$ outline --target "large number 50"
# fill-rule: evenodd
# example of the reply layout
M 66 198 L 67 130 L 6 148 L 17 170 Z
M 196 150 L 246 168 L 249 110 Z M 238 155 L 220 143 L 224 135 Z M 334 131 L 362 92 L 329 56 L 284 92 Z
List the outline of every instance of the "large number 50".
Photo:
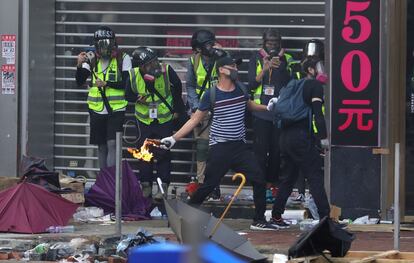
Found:
M 371 33 L 371 23 L 366 17 L 358 15 L 351 15 L 351 12 L 361 12 L 365 10 L 369 7 L 371 1 L 365 2 L 359 2 L 347 1 L 346 6 L 346 10 L 344 24 L 345 26 L 342 31 L 342 35 L 343 39 L 350 43 L 359 43 L 363 42 L 368 39 Z M 354 29 L 348 24 L 354 20 L 360 24 L 360 32 L 358 37 L 352 38 L 353 33 L 354 35 Z

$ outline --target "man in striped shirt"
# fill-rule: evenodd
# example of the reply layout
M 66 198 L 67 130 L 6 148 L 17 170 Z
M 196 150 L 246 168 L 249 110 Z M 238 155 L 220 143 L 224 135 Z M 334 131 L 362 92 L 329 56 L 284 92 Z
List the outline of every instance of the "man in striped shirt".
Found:
M 216 60 L 216 67 L 219 78 L 217 86 L 211 88 L 215 91 L 205 92 L 202 97 L 198 109 L 184 126 L 172 136 L 161 140 L 163 149 L 171 149 L 175 143 L 193 130 L 210 110 L 213 114 L 209 142 L 210 147 L 208 156 L 204 182 L 193 195 L 189 202 L 191 204 L 200 205 L 215 187 L 219 185 L 221 180 L 230 169 L 244 174 L 251 183 L 253 187 L 253 195 L 255 207 L 255 215 L 250 228 L 254 230 L 277 230 L 278 227 L 268 223 L 265 219 L 264 215 L 266 207 L 265 194 L 265 179 L 254 154 L 246 143 L 245 135 L 246 131 L 244 122 L 246 107 L 252 111 L 267 111 L 266 106 L 257 104 L 250 100 L 246 88 L 243 84 L 237 81 L 238 74 L 236 62 L 233 58 L 227 56 Z

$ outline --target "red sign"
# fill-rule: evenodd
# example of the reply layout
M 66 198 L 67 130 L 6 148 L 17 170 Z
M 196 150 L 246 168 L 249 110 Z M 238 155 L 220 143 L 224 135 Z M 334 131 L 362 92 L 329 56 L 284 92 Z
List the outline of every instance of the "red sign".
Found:
M 166 46 L 171 47 L 171 49 L 168 49 L 168 55 L 181 55 L 190 54 L 194 51 L 191 50 L 191 37 L 194 31 L 188 31 L 172 30 L 167 32 L 167 35 L 171 35 L 171 37 L 168 37 L 166 41 Z M 239 47 L 238 39 L 225 39 L 221 38 L 216 41 L 225 48 L 228 47 Z M 238 30 L 224 29 L 219 29 L 215 31 L 216 37 L 217 38 L 220 36 L 238 36 Z M 183 37 L 185 36 L 191 36 L 189 37 Z M 179 48 L 173 48 L 177 46 Z

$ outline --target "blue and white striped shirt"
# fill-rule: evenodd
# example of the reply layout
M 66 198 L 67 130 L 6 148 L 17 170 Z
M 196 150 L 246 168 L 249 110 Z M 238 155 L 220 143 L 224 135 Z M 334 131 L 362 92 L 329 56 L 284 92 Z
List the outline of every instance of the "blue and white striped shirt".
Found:
M 232 91 L 226 92 L 214 87 L 216 90 L 213 120 L 212 120 L 209 139 L 209 145 L 213 145 L 218 143 L 230 141 L 245 141 L 245 135 L 246 131 L 245 124 L 245 117 L 246 107 L 248 99 L 248 95 L 243 92 L 242 87 L 238 86 Z M 202 111 L 211 110 L 210 90 L 207 90 L 203 95 L 200 102 L 199 109 Z M 238 83 L 236 85 L 242 85 L 244 84 Z

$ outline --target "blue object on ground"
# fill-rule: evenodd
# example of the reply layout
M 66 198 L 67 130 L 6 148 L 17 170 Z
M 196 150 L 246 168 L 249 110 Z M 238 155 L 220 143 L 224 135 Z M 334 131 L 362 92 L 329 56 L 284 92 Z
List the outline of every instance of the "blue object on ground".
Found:
M 166 263 L 164 262 L 173 263 L 190 263 L 189 258 L 191 248 L 187 246 L 169 243 L 159 243 L 133 248 L 129 251 L 128 262 L 135 263 L 149 263 L 147 262 L 156 263 Z
M 245 263 L 248 261 L 244 261 L 238 258 L 229 252 L 218 245 L 214 243 L 210 242 L 203 244 L 200 248 L 200 256 L 202 260 L 201 262 L 206 263 L 220 263 L 224 262 L 229 263 Z

